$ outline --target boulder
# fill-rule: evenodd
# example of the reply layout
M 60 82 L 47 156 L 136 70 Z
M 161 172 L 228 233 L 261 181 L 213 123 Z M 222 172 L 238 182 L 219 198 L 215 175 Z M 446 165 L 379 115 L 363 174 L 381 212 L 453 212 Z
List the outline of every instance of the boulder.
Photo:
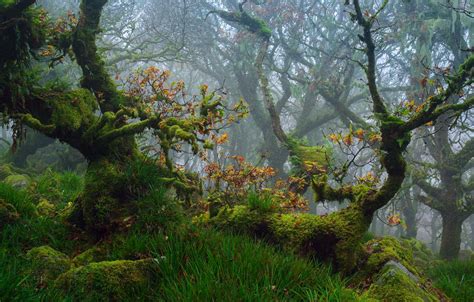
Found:
M 55 288 L 66 292 L 74 299 L 78 301 L 133 301 L 137 293 L 149 289 L 158 275 L 158 262 L 152 259 L 138 260 L 137 261 L 123 260 L 98 262 L 94 262 L 87 265 L 72 269 L 59 276 L 55 283 Z
M 96 262 L 104 261 L 106 255 L 105 251 L 97 247 L 93 247 L 85 251 L 73 258 L 72 262 L 75 267 L 84 266 Z
M 5 178 L 4 181 L 7 184 L 13 187 L 18 188 L 25 188 L 29 185 L 30 181 L 30 179 L 27 175 L 19 174 L 13 174 L 15 175 L 10 175 Z
M 71 262 L 68 256 L 48 246 L 43 246 L 34 248 L 27 252 L 27 259 L 31 262 L 32 274 L 37 280 L 40 285 L 46 285 L 50 282 L 54 280 L 61 274 L 69 270 L 71 266 Z

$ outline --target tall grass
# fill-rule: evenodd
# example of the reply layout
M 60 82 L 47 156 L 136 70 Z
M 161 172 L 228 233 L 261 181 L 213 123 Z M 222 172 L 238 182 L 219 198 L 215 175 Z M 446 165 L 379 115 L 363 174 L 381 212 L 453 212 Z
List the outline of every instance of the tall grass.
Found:
M 191 229 L 183 234 L 147 234 L 132 233 L 127 237 L 118 238 L 110 249 L 109 260 L 129 258 L 134 259 L 138 256 L 155 258 L 160 263 L 161 279 L 152 294 L 156 300 L 177 301 L 358 301 L 357 295 L 352 291 L 345 288 L 346 281 L 332 272 L 328 266 L 316 264 L 308 260 L 304 260 L 292 255 L 285 254 L 271 247 L 246 237 L 224 234 L 211 230 Z
M 433 280 L 435 286 L 443 290 L 444 293 L 454 301 L 459 302 L 470 302 L 474 301 L 474 260 L 469 261 L 461 261 L 443 262 L 435 266 L 428 271 L 428 273 Z

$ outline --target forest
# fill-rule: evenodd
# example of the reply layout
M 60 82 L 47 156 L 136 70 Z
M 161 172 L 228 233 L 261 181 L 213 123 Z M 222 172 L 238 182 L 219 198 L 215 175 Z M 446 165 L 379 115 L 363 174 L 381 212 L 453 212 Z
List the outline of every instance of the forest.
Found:
M 474 301 L 474 0 L 0 0 L 0 301 L 294 301 Z

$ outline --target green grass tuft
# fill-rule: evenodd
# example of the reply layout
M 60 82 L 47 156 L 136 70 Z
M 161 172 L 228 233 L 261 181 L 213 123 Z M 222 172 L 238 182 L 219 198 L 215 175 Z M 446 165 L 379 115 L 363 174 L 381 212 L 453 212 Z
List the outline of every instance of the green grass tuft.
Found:
M 470 302 L 474 301 L 474 260 L 469 261 L 461 261 L 443 262 L 437 265 L 428 271 L 428 273 L 433 280 L 435 286 L 441 289 L 449 297 L 456 302 Z

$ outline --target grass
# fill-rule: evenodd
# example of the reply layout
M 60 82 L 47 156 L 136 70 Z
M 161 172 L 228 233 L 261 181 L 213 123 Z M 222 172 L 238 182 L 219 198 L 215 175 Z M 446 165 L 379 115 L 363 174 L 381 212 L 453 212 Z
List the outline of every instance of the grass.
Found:
M 261 210 L 265 212 L 270 210 L 274 207 L 276 206 L 273 200 L 271 195 L 267 193 L 265 194 L 259 194 L 253 191 L 250 191 L 247 196 L 247 201 L 249 208 Z
M 83 190 L 84 186 L 84 178 L 73 172 L 64 172 L 60 173 L 52 170 L 47 170 L 47 171 L 35 179 L 34 194 L 39 197 L 53 202 L 58 205 L 64 205 L 75 200 Z
M 462 261 L 442 262 L 428 271 L 429 276 L 432 278 L 434 285 L 443 291 L 451 299 L 456 302 L 470 302 L 474 301 L 474 260 L 469 261 Z
M 316 264 L 308 260 L 304 260 L 292 255 L 285 254 L 271 247 L 242 236 L 225 234 L 205 229 L 193 229 L 183 234 L 147 234 L 133 233 L 126 237 L 118 238 L 110 248 L 109 260 L 120 259 L 135 259 L 140 256 L 158 258 L 162 275 L 159 284 L 151 294 L 154 300 L 181 301 L 358 301 L 357 295 L 345 287 L 347 282 L 338 275 L 333 274 L 328 266 Z
M 318 264 L 281 251 L 247 237 L 220 233 L 210 229 L 198 229 L 192 226 L 178 227 L 171 222 L 176 220 L 181 225 L 182 213 L 171 215 L 173 207 L 167 208 L 170 204 L 164 190 L 158 187 L 150 190 L 149 195 L 137 203 L 139 217 L 129 234 L 120 234 L 100 244 L 106 251 L 105 260 L 156 258 L 160 263 L 160 271 L 159 282 L 133 297 L 133 301 L 358 301 L 358 295 L 346 287 L 346 281 L 332 272 L 328 266 Z M 33 196 L 26 191 L 20 191 L 0 183 L 0 197 L 15 205 L 20 213 L 21 220 L 0 230 L 0 301 L 71 301 L 70 297 L 65 296 L 51 288 L 37 288 L 37 284 L 30 273 L 30 266 L 25 257 L 27 251 L 35 246 L 48 245 L 71 256 L 92 246 L 82 241 L 70 240 L 70 231 L 55 217 L 44 217 L 35 215 L 33 202 L 38 194 L 46 195 L 59 207 L 75 195 L 79 187 L 74 176 L 55 174 L 52 181 L 40 177 Z M 258 199 L 257 207 L 267 207 L 266 203 Z M 49 182 L 53 187 L 46 191 Z M 161 225 L 157 228 L 149 228 L 153 225 Z M 165 225 L 174 225 L 167 229 Z

